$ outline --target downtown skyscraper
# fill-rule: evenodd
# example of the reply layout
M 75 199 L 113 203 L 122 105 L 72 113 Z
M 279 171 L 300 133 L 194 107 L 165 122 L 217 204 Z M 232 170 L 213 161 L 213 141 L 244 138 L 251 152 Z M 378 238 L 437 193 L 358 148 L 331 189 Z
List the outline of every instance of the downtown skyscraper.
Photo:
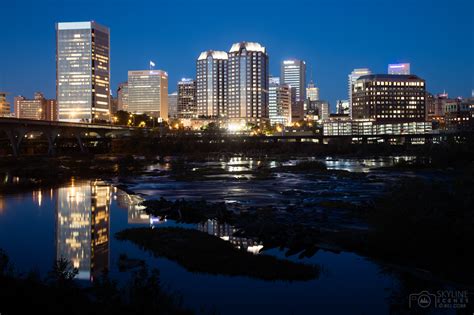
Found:
M 281 84 L 287 84 L 296 89 L 295 98 L 296 102 L 303 101 L 305 100 L 306 76 L 306 65 L 305 61 L 301 60 L 293 59 L 284 60 L 281 66 L 281 76 L 280 80 Z
M 228 114 L 227 110 L 228 104 L 228 54 L 223 51 L 216 51 L 210 50 L 201 53 L 196 62 L 196 79 L 197 91 L 196 95 L 197 101 L 197 116 L 203 118 L 226 118 Z
M 59 115 L 59 120 L 77 122 L 91 122 L 95 120 L 110 120 L 110 34 L 109 29 L 92 21 L 87 22 L 75 22 L 57 23 L 56 28 L 56 90 Z
M 258 43 L 250 42 L 241 42 L 233 44 L 229 52 L 228 57 L 228 117 L 232 120 L 236 120 L 257 123 L 268 118 L 268 109 L 269 59 L 265 48 Z
M 271 124 L 279 123 L 285 125 L 290 125 L 292 120 L 292 115 L 291 111 L 292 107 L 291 100 L 291 92 L 292 88 L 286 84 L 280 85 L 280 77 L 270 77 L 269 82 L 269 119 Z

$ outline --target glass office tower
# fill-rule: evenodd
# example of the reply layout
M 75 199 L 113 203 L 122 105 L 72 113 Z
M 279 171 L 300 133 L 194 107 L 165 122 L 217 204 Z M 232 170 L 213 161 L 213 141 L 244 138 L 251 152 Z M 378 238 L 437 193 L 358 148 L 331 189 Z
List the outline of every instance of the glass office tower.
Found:
M 63 121 L 80 122 L 105 121 L 110 120 L 110 29 L 93 22 L 78 22 L 56 23 L 56 54 L 57 76 L 56 84 L 59 115 L 59 120 Z
M 160 70 L 143 70 L 141 71 L 128 71 L 128 111 L 134 113 L 141 114 L 145 113 L 155 117 L 160 117 L 166 121 L 168 118 L 168 76 L 167 72 Z

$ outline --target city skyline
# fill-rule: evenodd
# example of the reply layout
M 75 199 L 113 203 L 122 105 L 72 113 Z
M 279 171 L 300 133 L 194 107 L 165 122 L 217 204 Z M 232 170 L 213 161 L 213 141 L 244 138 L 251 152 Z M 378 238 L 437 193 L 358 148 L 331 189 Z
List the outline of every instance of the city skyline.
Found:
M 427 92 L 438 93 L 445 90 L 452 96 L 470 96 L 472 88 L 472 43 L 469 32 L 471 20 L 461 18 L 473 6 L 466 1 L 457 1 L 457 6 L 431 2 L 429 7 L 398 2 L 409 14 L 392 24 L 385 21 L 396 17 L 396 13 L 390 10 L 395 4 L 386 2 L 375 7 L 377 0 L 357 4 L 352 1 L 345 1 L 342 8 L 329 3 L 321 3 L 319 7 L 322 19 L 314 22 L 314 26 L 297 35 L 285 29 L 266 28 L 265 25 L 276 21 L 285 13 L 278 11 L 267 2 L 257 3 L 254 12 L 238 11 L 252 26 L 235 27 L 223 16 L 218 16 L 209 24 L 191 31 L 188 35 L 184 32 L 182 37 L 176 37 L 184 27 L 189 31 L 189 23 L 180 24 L 164 16 L 160 22 L 166 31 L 159 31 L 158 23 L 143 20 L 150 14 L 138 5 L 127 12 L 133 17 L 123 24 L 113 16 L 126 6 L 121 1 L 110 11 L 89 13 L 82 4 L 68 4 L 67 9 L 49 2 L 40 6 L 31 2 L 26 8 L 9 2 L 5 9 L 15 12 L 19 10 L 36 10 L 41 18 L 32 15 L 31 25 L 21 25 L 11 20 L 10 14 L 0 22 L 15 26 L 14 32 L 7 33 L 4 39 L 6 46 L 12 46 L 23 53 L 13 55 L 10 50 L 1 51 L 2 71 L 0 78 L 0 89 L 9 93 L 8 99 L 11 104 L 15 95 L 32 96 L 35 91 L 43 91 L 47 99 L 55 96 L 55 44 L 54 26 L 56 22 L 93 20 L 111 29 L 111 87 L 114 97 L 119 83 L 127 80 L 127 70 L 146 68 L 149 60 L 155 61 L 157 69 L 163 69 L 169 73 L 169 93 L 174 92 L 180 77 L 195 77 L 195 61 L 201 52 L 210 49 L 227 51 L 232 43 L 244 41 L 258 42 L 267 48 L 270 65 L 269 75 L 278 76 L 281 62 L 286 59 L 294 58 L 304 60 L 313 70 L 313 80 L 320 89 L 321 99 L 328 100 L 334 111 L 335 99 L 346 99 L 346 76 L 355 68 L 370 68 L 375 73 L 385 73 L 388 63 L 407 62 L 411 63 L 411 72 L 425 79 L 427 83 Z M 357 22 L 366 25 L 374 25 L 370 42 L 352 34 L 349 25 L 356 20 L 357 12 L 369 8 L 371 16 Z M 183 9 L 187 15 L 202 13 L 200 20 L 213 16 L 214 8 L 205 4 L 201 7 L 193 3 Z M 423 41 L 430 42 L 437 47 L 425 56 L 425 47 L 416 47 L 423 33 Z M 423 15 L 443 14 L 446 23 L 438 25 Z M 448 49 L 456 42 L 466 49 L 456 55 Z M 345 18 L 344 23 L 339 23 L 324 16 L 338 13 Z M 175 4 L 163 3 L 162 11 L 172 11 L 177 8 Z M 416 17 L 418 27 L 400 23 Z M 40 43 L 41 49 L 23 49 L 24 45 L 30 46 Z M 318 31 L 318 24 L 329 23 L 330 28 Z M 318 5 L 304 1 L 299 3 L 309 8 Z M 304 23 L 291 16 L 292 21 L 298 25 Z M 257 13 L 264 9 L 266 14 L 259 17 Z M 203 13 L 204 7 L 209 9 L 209 13 Z M 442 38 L 442 42 L 435 42 L 435 38 Z M 457 24 L 449 23 L 454 17 Z M 150 4 L 152 12 L 155 5 Z M 106 3 L 98 7 L 107 7 Z M 380 30 L 381 22 L 385 26 Z M 237 12 L 228 15 L 236 16 Z

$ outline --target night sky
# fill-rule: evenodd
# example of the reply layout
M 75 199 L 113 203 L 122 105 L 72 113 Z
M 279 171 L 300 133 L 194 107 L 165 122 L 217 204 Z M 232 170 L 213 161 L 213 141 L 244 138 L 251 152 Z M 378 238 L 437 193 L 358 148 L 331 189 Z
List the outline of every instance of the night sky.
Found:
M 292 57 L 307 60 L 309 81 L 309 67 L 313 67 L 313 78 L 320 91 L 321 98 L 329 101 L 334 109 L 336 99 L 347 99 L 347 76 L 353 68 L 368 67 L 377 73 L 386 73 L 387 63 L 410 62 L 412 71 L 426 80 L 428 91 L 436 93 L 446 90 L 451 96 L 470 96 L 474 85 L 474 0 L 413 0 L 387 1 L 365 0 L 327 1 L 251 1 L 245 0 L 201 1 L 18 1 L 2 0 L 0 11 L 0 91 L 10 92 L 10 101 L 18 94 L 31 98 L 35 91 L 43 91 L 48 98 L 55 98 L 55 22 L 94 20 L 111 28 L 111 77 L 114 96 L 118 83 L 127 80 L 127 71 L 147 69 L 149 60 L 156 62 L 156 68 L 169 72 L 169 93 L 175 91 L 177 81 L 182 77 L 195 77 L 195 61 L 201 51 L 211 49 L 228 51 L 235 41 L 256 41 L 265 46 L 270 57 L 270 67 L 272 75 L 279 75 L 279 66 L 283 59 Z

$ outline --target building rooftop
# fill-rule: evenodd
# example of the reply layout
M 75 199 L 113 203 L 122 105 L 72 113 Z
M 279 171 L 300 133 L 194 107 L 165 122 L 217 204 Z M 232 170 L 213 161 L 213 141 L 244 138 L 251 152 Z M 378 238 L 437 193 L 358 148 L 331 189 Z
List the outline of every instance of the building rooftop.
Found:
M 261 44 L 254 42 L 239 42 L 241 43 L 237 43 L 233 44 L 229 52 L 229 53 L 238 52 L 242 49 L 244 48 L 248 51 L 250 51 L 266 53 L 266 49 Z
M 364 75 L 359 77 L 358 80 L 384 80 L 399 81 L 414 80 L 418 80 L 425 81 L 419 77 L 415 75 L 409 75 L 389 74 L 371 74 L 369 75 Z
M 198 60 L 204 60 L 208 58 L 210 56 L 214 59 L 225 60 L 229 59 L 228 58 L 227 52 L 221 51 L 208 50 L 203 52 L 199 55 Z

